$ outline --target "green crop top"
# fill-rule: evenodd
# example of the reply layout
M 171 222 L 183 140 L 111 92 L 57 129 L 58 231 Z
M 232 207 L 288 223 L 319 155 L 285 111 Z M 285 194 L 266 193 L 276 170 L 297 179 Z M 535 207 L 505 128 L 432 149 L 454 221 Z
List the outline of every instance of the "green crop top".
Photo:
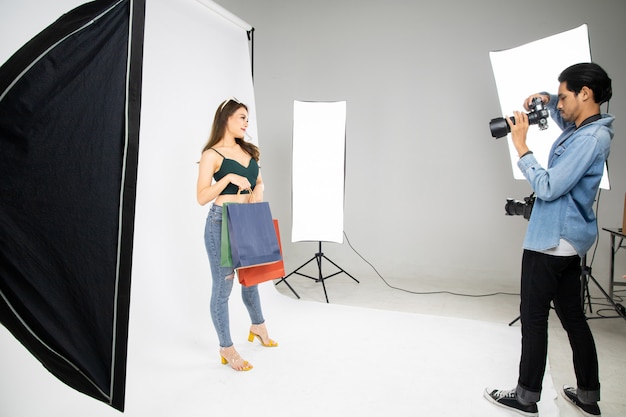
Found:
M 256 181 L 259 173 L 259 167 L 257 161 L 253 158 L 251 158 L 247 168 L 235 160 L 224 157 L 220 152 L 213 148 L 209 148 L 222 156 L 223 160 L 219 170 L 214 173 L 214 177 L 215 181 L 218 181 L 230 173 L 233 173 L 247 178 L 251 185 L 251 188 L 254 189 L 256 185 Z M 239 189 L 235 184 L 229 183 L 220 195 L 231 194 L 238 194 Z M 241 194 L 248 194 L 248 190 L 242 190 Z

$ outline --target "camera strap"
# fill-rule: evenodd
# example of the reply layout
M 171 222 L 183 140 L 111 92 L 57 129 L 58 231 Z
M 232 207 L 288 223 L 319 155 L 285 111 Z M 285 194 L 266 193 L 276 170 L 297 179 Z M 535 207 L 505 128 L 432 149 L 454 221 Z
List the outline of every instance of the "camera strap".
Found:
M 593 115 L 584 120 L 576 129 L 577 130 L 588 124 L 589 124 L 601 119 L 602 118 L 601 114 L 595 114 L 597 115 Z

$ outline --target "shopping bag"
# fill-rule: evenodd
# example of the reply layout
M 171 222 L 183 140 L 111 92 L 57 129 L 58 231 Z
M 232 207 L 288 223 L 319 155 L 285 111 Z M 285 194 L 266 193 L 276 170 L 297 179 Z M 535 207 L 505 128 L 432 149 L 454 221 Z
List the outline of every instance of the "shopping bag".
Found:
M 230 243 L 228 226 L 227 211 L 227 206 L 233 203 L 223 203 L 222 208 L 222 217 L 221 240 L 221 258 L 220 265 L 223 267 L 233 267 Z
M 259 284 L 259 283 L 285 277 L 285 272 L 284 263 L 282 259 L 280 261 L 267 264 L 250 267 L 237 269 L 237 272 L 239 281 L 242 285 L 247 287 Z M 278 220 L 274 219 L 273 221 L 280 252 L 282 256 L 282 249 Z
M 235 269 L 276 262 L 282 259 L 271 213 L 269 203 L 265 202 L 258 203 L 234 204 L 228 206 L 227 213 L 229 236 L 233 265 Z

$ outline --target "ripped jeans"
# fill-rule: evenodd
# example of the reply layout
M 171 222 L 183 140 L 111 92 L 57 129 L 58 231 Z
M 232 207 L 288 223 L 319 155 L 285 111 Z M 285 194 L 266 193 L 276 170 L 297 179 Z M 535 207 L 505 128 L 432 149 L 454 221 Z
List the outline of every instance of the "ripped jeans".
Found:
M 212 205 L 207 216 L 204 238 L 212 275 L 212 291 L 210 301 L 210 311 L 213 323 L 219 339 L 220 347 L 229 347 L 233 345 L 230 334 L 228 301 L 233 287 L 235 274 L 233 267 L 221 267 L 221 248 L 222 206 Z M 258 286 L 242 287 L 242 298 L 251 320 L 251 324 L 262 324 L 264 320 L 259 297 Z

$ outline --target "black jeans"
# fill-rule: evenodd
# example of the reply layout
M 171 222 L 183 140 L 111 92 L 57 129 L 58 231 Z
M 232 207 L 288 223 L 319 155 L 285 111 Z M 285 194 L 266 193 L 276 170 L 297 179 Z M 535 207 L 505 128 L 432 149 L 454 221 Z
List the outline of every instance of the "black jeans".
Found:
M 578 394 L 582 401 L 587 402 L 599 401 L 600 389 L 597 356 L 594 340 L 583 311 L 581 296 L 581 260 L 579 256 L 561 257 L 525 250 L 522 261 L 520 314 L 522 329 L 522 345 L 517 392 L 520 399 L 527 402 L 537 402 L 540 398 L 547 357 L 548 339 L 548 321 L 551 300 L 553 301 L 556 312 L 568 336 L 573 353 L 573 361 L 577 382 Z

